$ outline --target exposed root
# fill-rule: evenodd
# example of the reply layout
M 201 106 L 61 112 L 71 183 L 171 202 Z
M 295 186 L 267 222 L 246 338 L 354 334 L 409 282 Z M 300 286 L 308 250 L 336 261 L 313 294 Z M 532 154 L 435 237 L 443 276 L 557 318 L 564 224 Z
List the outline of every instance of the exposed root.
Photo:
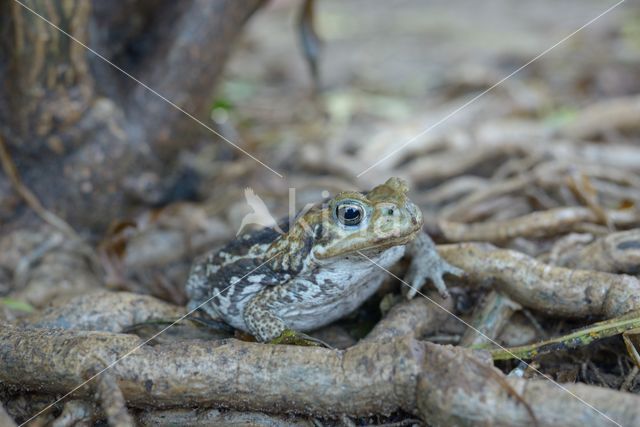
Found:
M 221 343 L 196 341 L 142 348 L 117 363 L 109 372 L 118 382 L 123 398 L 134 407 L 190 406 L 223 406 L 243 411 L 291 412 L 324 416 L 342 413 L 354 416 L 376 413 L 385 414 L 401 409 L 437 424 L 458 424 L 481 423 L 519 426 L 532 422 L 526 407 L 512 397 L 500 381 L 487 380 L 486 369 L 492 369 L 486 353 L 421 342 L 406 336 L 381 343 L 363 343 L 344 351 L 304 347 L 272 346 L 265 353 L 265 345 L 232 340 Z M 23 390 L 34 388 L 53 394 L 66 392 L 83 381 L 85 366 L 91 360 L 111 361 L 139 343 L 135 337 L 110 333 L 56 330 L 22 329 L 9 326 L 0 331 L 0 381 Z M 602 417 L 572 395 L 548 382 L 506 378 L 496 369 L 495 374 L 506 381 L 528 403 L 540 425 L 594 426 L 602 424 Z M 640 397 L 592 386 L 570 384 L 565 387 L 624 425 L 632 425 L 640 416 Z M 87 395 L 89 390 L 81 387 L 77 395 Z
M 464 243 L 455 245 L 443 245 L 438 247 L 439 253 L 450 263 L 464 270 L 469 280 L 475 283 L 495 283 L 496 287 L 522 306 L 536 309 L 549 315 L 575 317 L 594 316 L 615 317 L 640 308 L 640 282 L 637 277 L 586 270 L 574 270 L 545 264 L 519 252 L 497 248 L 489 244 Z

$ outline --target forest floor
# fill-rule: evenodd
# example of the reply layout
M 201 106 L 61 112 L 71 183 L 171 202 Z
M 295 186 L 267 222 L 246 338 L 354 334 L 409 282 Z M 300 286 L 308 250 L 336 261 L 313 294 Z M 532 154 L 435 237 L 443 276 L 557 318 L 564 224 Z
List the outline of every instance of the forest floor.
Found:
M 614 283 L 638 278 L 640 230 L 640 6 L 627 1 L 596 20 L 613 2 L 582 0 L 523 2 L 500 0 L 417 1 L 321 0 L 316 6 L 317 32 L 322 41 L 319 90 L 315 88 L 299 45 L 296 23 L 299 1 L 276 0 L 253 17 L 227 66 L 211 108 L 211 120 L 225 136 L 256 156 L 267 168 L 221 141 L 204 143 L 195 151 L 182 153 L 181 162 L 201 175 L 198 203 L 176 203 L 116 224 L 92 251 L 86 265 L 70 265 L 60 253 L 48 263 L 79 271 L 70 282 L 55 282 L 56 272 L 42 276 L 43 260 L 17 262 L 28 250 L 9 239 L 0 240 L 0 267 L 19 265 L 12 277 L 22 285 L 14 289 L 0 268 L 0 295 L 7 295 L 2 316 L 9 321 L 37 313 L 55 297 L 79 295 L 105 287 L 91 275 L 96 264 L 106 273 L 106 288 L 150 294 L 172 303 L 185 305 L 184 283 L 194 256 L 233 239 L 248 208 L 243 190 L 250 186 L 277 218 L 288 215 L 293 193 L 295 210 L 343 190 L 371 188 L 396 175 L 408 181 L 411 197 L 423 210 L 427 230 L 438 243 L 487 242 L 515 252 L 482 252 L 480 258 L 491 270 L 487 278 L 472 261 L 480 249 L 470 246 L 468 258 L 459 260 L 476 283 L 452 282 L 453 312 L 482 329 L 476 307 L 494 304 L 504 317 L 492 338 L 509 348 L 559 336 L 622 314 L 604 303 L 597 307 L 576 298 L 585 282 L 603 282 L 601 271 Z M 619 334 L 595 342 L 569 351 L 564 347 L 534 360 L 538 372 L 526 371 L 523 376 L 540 379 L 542 373 L 560 382 L 583 383 L 640 394 L 640 375 Z M 318 334 L 337 347 L 349 347 L 365 336 L 396 301 L 384 293 L 399 294 L 400 282 L 390 279 L 379 294 L 352 316 Z M 479 343 L 456 318 L 447 318 L 424 339 L 443 344 Z M 545 295 L 542 287 L 525 295 L 514 288 L 537 280 L 564 288 Z M 353 418 L 359 424 L 413 420 L 402 411 L 389 417 Z M 35 234 L 25 246 L 59 245 Z M 504 283 L 499 297 L 488 289 L 488 282 L 497 277 Z M 506 374 L 519 367 L 514 361 L 498 362 L 497 366 Z M 450 245 L 443 245 L 443 256 L 454 264 L 457 256 Z M 522 267 L 523 277 L 501 270 L 500 265 Z M 588 271 L 580 282 L 565 269 Z M 514 254 L 528 255 L 526 263 Z M 635 294 L 619 301 L 638 299 Z

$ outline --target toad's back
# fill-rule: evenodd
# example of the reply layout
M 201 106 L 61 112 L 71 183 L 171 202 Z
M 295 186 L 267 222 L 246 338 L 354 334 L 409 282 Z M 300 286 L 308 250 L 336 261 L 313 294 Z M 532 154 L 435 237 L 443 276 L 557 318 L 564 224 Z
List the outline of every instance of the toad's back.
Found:
M 188 306 L 189 310 L 199 308 L 214 318 L 223 319 L 233 326 L 238 323 L 233 318 L 242 316 L 243 307 L 249 299 L 265 286 L 274 285 L 286 280 L 286 276 L 273 270 L 265 257 L 268 246 L 280 235 L 270 227 L 245 234 L 230 242 L 219 250 L 211 252 L 197 259 L 193 265 L 186 286 L 186 290 L 190 299 Z

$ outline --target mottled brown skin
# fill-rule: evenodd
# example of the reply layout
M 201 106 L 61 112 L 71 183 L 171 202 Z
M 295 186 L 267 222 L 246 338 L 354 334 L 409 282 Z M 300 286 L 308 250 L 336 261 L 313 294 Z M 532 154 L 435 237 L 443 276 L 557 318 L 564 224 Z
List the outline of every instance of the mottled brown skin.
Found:
M 445 273 L 460 275 L 462 271 L 448 264 L 439 257 L 430 238 L 422 231 L 423 219 L 419 208 L 407 198 L 408 186 L 399 178 L 392 178 L 368 192 L 342 192 L 327 202 L 313 208 L 298 217 L 289 230 L 284 223 L 284 235 L 269 228 L 243 235 L 219 251 L 209 254 L 194 264 L 187 285 L 190 309 L 198 307 L 212 317 L 223 320 L 236 328 L 254 334 L 259 341 L 269 341 L 281 336 L 286 330 L 304 331 L 318 328 L 350 313 L 376 291 L 386 275 L 385 271 L 409 252 L 413 257 L 406 279 L 412 288 L 407 297 L 412 298 L 428 278 L 444 296 L 447 292 L 442 277 Z

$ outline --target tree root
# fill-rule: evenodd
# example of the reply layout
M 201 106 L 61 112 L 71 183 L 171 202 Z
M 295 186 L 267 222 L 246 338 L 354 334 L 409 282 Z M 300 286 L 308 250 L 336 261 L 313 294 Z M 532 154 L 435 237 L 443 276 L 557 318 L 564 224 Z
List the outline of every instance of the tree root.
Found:
M 394 306 L 384 318 L 378 322 L 364 340 L 366 342 L 384 341 L 389 339 L 407 336 L 419 339 L 436 331 L 440 324 L 449 318 L 450 314 L 435 305 L 431 302 L 424 298 L 418 297 L 408 301 L 404 301 Z M 451 312 L 453 308 L 453 298 L 442 299 L 437 293 L 432 293 L 428 296 L 437 302 Z
M 65 403 L 62 413 L 51 423 L 51 427 L 76 427 L 91 426 L 94 416 L 94 407 L 88 402 L 80 400 L 71 400 Z
M 236 427 L 240 425 L 262 425 L 288 427 L 314 427 L 315 425 L 312 421 L 304 417 L 271 415 L 257 412 L 249 412 L 227 411 L 216 409 L 207 410 L 203 411 L 190 409 L 170 409 L 166 410 L 152 410 L 142 412 L 137 418 L 139 425 L 153 427 L 160 425 L 171 425 L 176 426 L 180 425 L 198 427 L 205 427 L 213 425 L 221 427 Z
M 514 311 L 518 310 L 522 307 L 499 292 L 492 291 L 487 294 L 482 303 L 476 310 L 470 324 L 476 329 L 467 328 L 460 341 L 459 345 L 466 347 L 477 345 L 488 342 L 487 337 L 493 340 L 497 338 L 500 332 L 510 320 Z
M 124 292 L 97 291 L 75 297 L 61 304 L 54 304 L 43 311 L 24 319 L 25 324 L 35 328 L 56 328 L 99 331 L 121 332 L 133 325 L 160 319 L 167 320 L 176 318 L 184 314 L 184 308 L 172 305 L 150 296 Z
M 583 207 L 564 207 L 529 213 L 524 216 L 503 220 L 467 224 L 443 220 L 438 223 L 447 240 L 452 242 L 473 241 L 503 242 L 518 237 L 533 237 L 552 236 L 562 232 L 569 231 L 583 223 L 598 223 L 602 220 L 592 209 Z M 613 211 L 607 213 L 607 217 L 616 225 L 637 225 L 640 221 L 640 215 L 632 212 Z
M 634 229 L 610 234 L 597 239 L 593 242 L 585 246 L 579 246 L 565 251 L 560 257 L 557 264 L 563 266 L 578 269 L 586 269 L 606 272 L 634 274 L 640 273 L 640 229 Z
M 530 413 L 505 388 L 503 382 L 518 392 L 530 406 L 541 425 L 602 425 L 603 420 L 593 410 L 551 383 L 508 378 L 492 367 L 486 353 L 417 341 L 410 336 L 381 342 L 362 343 L 344 351 L 288 346 L 270 346 L 266 352 L 265 345 L 231 340 L 219 342 L 187 341 L 176 344 L 143 347 L 113 366 L 109 373 L 116 379 L 129 406 L 155 408 L 195 405 L 203 407 L 225 407 L 243 411 L 290 412 L 320 416 L 383 414 L 402 409 L 436 424 L 453 425 L 485 423 L 493 425 L 523 425 L 532 423 Z M 65 393 L 84 381 L 87 366 L 99 361 L 110 363 L 140 343 L 137 337 L 113 333 L 61 330 L 25 329 L 9 326 L 0 331 L 0 381 L 21 390 L 36 389 L 50 394 Z M 633 424 L 640 416 L 640 397 L 615 391 L 582 385 L 566 385 L 568 389 L 590 402 L 621 424 Z M 85 387 L 74 393 L 86 397 L 91 391 Z
M 548 265 L 519 252 L 497 248 L 491 244 L 471 243 L 438 246 L 438 251 L 446 261 L 464 270 L 467 278 L 473 282 L 481 283 L 494 282 L 496 287 L 521 305 L 538 310 L 549 315 L 572 317 L 599 316 L 610 318 L 622 315 L 630 311 L 640 309 L 640 281 L 637 277 L 584 270 L 576 270 Z
M 96 396 L 102 407 L 106 415 L 110 427 L 133 427 L 135 424 L 128 412 L 123 394 L 118 385 L 114 376 L 109 372 L 105 371 L 96 378 Z

